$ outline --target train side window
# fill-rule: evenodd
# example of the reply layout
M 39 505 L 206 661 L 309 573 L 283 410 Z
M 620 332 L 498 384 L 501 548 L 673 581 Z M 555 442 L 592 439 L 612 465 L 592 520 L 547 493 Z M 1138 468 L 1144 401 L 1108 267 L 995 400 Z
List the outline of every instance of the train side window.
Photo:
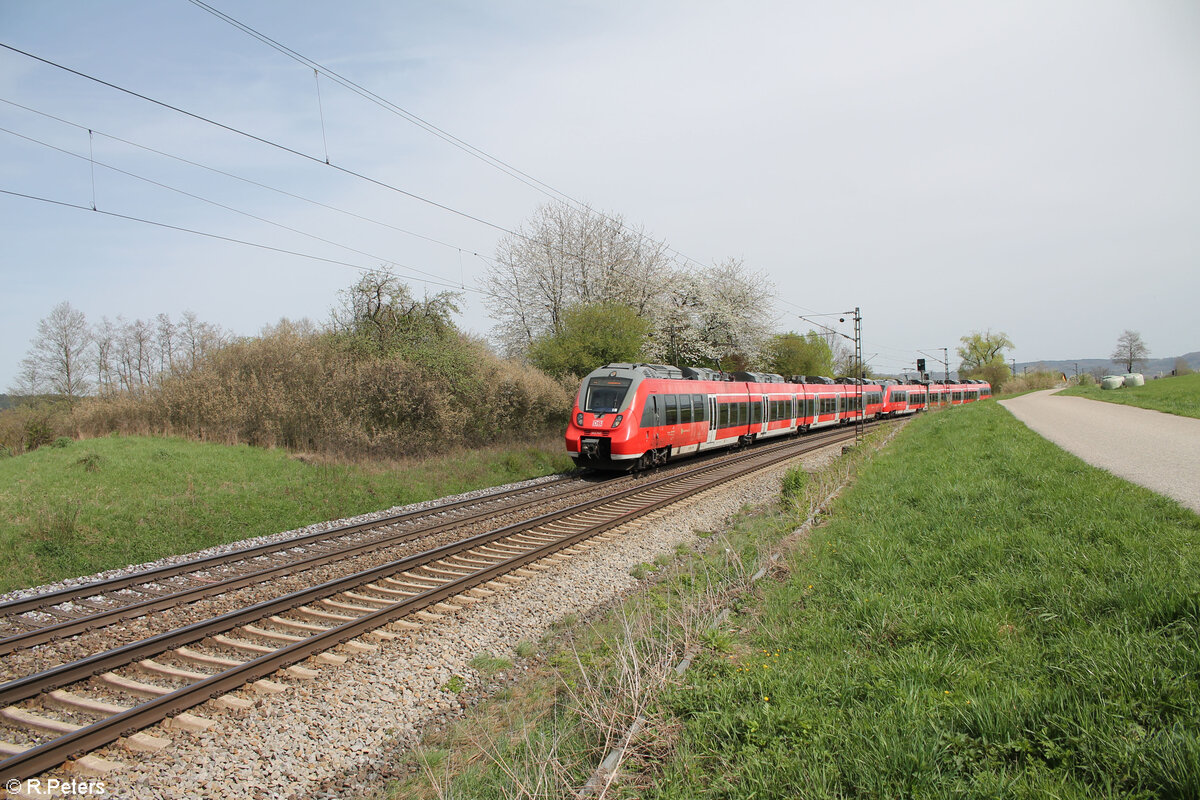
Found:
M 751 422 L 754 424 L 761 424 L 763 420 L 763 413 L 762 412 L 763 406 L 761 398 L 752 402 L 750 405 L 752 413 L 751 416 Z
M 729 426 L 729 403 L 718 403 L 718 427 L 723 428 Z
M 674 425 L 678 423 L 677 402 L 676 395 L 665 395 L 665 425 Z
M 658 420 L 658 410 L 659 406 L 658 401 L 658 396 L 651 394 L 646 397 L 641 424 L 641 428 L 649 428 L 656 427 L 660 424 Z
M 697 422 L 707 420 L 706 409 L 705 396 L 701 394 L 692 394 L 693 420 Z
M 678 412 L 680 424 L 688 424 L 692 422 L 692 405 L 689 395 L 679 395 L 679 408 Z

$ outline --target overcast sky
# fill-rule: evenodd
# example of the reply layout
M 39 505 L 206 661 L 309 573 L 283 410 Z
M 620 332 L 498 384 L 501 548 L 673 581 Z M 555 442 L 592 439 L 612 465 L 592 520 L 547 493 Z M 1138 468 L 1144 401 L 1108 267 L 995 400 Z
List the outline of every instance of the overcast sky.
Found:
M 952 348 L 970 330 L 1004 330 L 1016 344 L 1016 360 L 1107 357 L 1124 328 L 1139 330 L 1157 358 L 1200 349 L 1200 2 L 1172 2 L 672 2 L 290 2 L 209 0 L 214 7 L 559 191 L 616 214 L 701 264 L 734 257 L 767 274 L 779 290 L 778 329 L 807 329 L 796 314 L 863 308 L 865 351 L 884 372 L 911 366 L 917 349 Z M 517 228 L 547 197 L 335 83 L 310 70 L 186 0 L 139 2 L 0 0 L 0 42 L 312 157 L 294 155 L 0 48 L 0 189 L 84 207 L 87 211 L 0 193 L 0 391 L 11 385 L 40 318 L 65 299 L 94 321 L 193 312 L 238 334 L 252 334 L 283 317 L 325 320 L 339 290 L 356 280 L 355 268 L 236 244 L 109 215 L 118 214 L 366 267 L 388 263 L 420 293 L 465 286 L 464 328 L 486 335 L 492 327 L 476 285 L 504 229 Z M 112 136 L 332 206 L 335 211 L 139 149 Z M 267 220 L 273 225 L 111 170 L 105 164 Z M 385 188 L 325 166 L 329 162 L 390 185 Z

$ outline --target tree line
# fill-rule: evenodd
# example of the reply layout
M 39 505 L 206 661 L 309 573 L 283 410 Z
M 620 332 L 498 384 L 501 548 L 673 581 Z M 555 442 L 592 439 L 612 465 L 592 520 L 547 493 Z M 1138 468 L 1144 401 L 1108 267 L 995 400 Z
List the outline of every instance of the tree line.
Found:
M 207 441 L 272 446 L 354 458 L 368 456 L 404 457 L 508 441 L 523 441 L 562 430 L 574 388 L 554 380 L 530 365 L 498 357 L 485 343 L 459 330 L 452 321 L 459 297 L 451 292 L 418 299 L 395 275 L 377 269 L 342 291 L 325 324 L 284 319 L 253 337 L 234 337 L 187 314 L 179 324 L 160 314 L 153 326 L 143 322 L 89 326 L 82 312 L 60 303 L 41 324 L 23 368 L 20 391 L 26 402 L 0 413 L 0 452 L 17 453 L 36 448 L 62 436 L 99 436 L 111 433 L 185 436 Z
M 1014 378 L 1006 360 L 1005 351 L 1014 349 L 1015 345 L 1005 332 L 993 332 L 989 329 L 985 333 L 976 331 L 960 338 L 962 345 L 956 349 L 960 359 L 959 376 L 966 378 L 981 378 L 989 381 L 996 390 Z M 1125 372 L 1132 372 L 1150 358 L 1150 349 L 1138 331 L 1127 329 L 1122 332 L 1110 357 L 1112 363 Z M 1191 370 L 1183 359 L 1177 359 L 1175 373 L 1185 374 Z M 1099 379 L 1109 371 L 1097 367 L 1091 376 Z
M 578 377 L 605 363 L 643 361 L 731 370 L 763 369 L 784 374 L 853 374 L 853 354 L 832 335 L 775 334 L 775 288 L 764 274 L 731 257 L 706 266 L 689 265 L 666 245 L 626 222 L 620 215 L 553 202 L 542 205 L 517 232 L 502 239 L 484 281 L 488 308 L 496 324 L 492 334 L 506 355 L 527 361 L 554 375 Z
M 105 316 L 96 325 L 90 325 L 83 313 L 63 301 L 38 323 L 37 332 L 10 393 L 17 395 L 57 395 L 71 403 L 94 392 L 105 395 L 118 391 L 142 391 L 156 386 L 164 376 L 193 370 L 207 354 L 226 344 L 232 337 L 218 326 L 199 320 L 195 312 L 185 311 L 178 323 L 162 312 L 150 321 L 138 319 L 131 322 L 119 316 L 114 321 Z
M 760 370 L 786 375 L 858 375 L 854 351 L 835 332 L 776 333 L 775 288 L 764 274 L 733 258 L 696 266 L 618 215 L 554 202 L 541 206 L 522 227 L 501 240 L 482 284 L 495 325 L 492 345 L 460 331 L 453 322 L 463 297 L 452 291 L 419 298 L 384 268 L 369 272 L 342 292 L 325 323 L 281 321 L 255 337 L 237 337 L 187 311 L 177 320 L 164 313 L 147 320 L 102 317 L 95 325 L 64 301 L 41 321 L 11 393 L 43 401 L 0 412 L 0 446 L 17 451 L 42 443 L 56 430 L 76 435 L 171 432 L 201 438 L 336 452 L 400 455 L 417 451 L 486 443 L 555 429 L 563 421 L 579 377 L 604 363 L 646 361 L 733 371 Z M 1004 354 L 1015 346 L 1006 333 L 988 330 L 961 337 L 959 375 L 988 379 L 997 389 L 1012 377 Z M 1125 331 L 1113 356 L 1132 365 L 1149 353 L 1137 332 Z

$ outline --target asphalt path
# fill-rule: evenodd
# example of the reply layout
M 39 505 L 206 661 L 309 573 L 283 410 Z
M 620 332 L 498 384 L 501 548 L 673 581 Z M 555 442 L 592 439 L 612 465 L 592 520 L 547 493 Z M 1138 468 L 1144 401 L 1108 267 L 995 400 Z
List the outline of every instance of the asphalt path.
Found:
M 1044 390 L 1000 401 L 1014 416 L 1040 435 L 1091 464 L 1178 501 L 1182 505 L 1200 513 L 1200 420 L 1135 407 L 1054 394 L 1059 390 Z

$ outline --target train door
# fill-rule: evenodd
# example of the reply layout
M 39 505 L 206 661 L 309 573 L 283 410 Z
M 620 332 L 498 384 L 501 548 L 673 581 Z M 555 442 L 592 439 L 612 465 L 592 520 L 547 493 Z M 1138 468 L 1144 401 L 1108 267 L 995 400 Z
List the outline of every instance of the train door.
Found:
M 762 434 L 767 432 L 770 419 L 768 412 L 769 407 L 768 404 L 769 402 L 766 396 L 759 397 L 759 415 L 760 423 L 758 427 L 758 432 Z
M 653 449 L 658 449 L 660 436 L 659 428 L 663 423 L 663 411 L 659 396 L 655 394 L 651 394 L 646 397 L 641 426 L 645 433 L 645 447 Z
M 717 406 L 717 400 L 715 396 L 708 396 L 709 414 L 708 413 L 709 427 L 707 439 L 708 444 L 716 441 L 716 435 L 718 421 Z

